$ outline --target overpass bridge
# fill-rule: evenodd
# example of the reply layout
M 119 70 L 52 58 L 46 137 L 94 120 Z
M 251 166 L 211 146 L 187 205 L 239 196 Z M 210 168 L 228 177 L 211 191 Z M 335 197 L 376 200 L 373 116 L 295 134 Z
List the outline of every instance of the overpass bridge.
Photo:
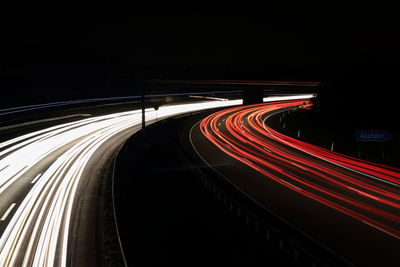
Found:
M 314 81 L 305 82 L 303 81 L 276 81 L 254 80 L 175 80 L 153 79 L 145 82 L 142 93 L 142 128 L 145 129 L 145 117 L 146 99 L 151 101 L 152 105 L 156 110 L 161 105 L 170 102 L 174 102 L 174 96 L 189 95 L 198 95 L 203 94 L 212 95 L 235 94 L 242 98 L 244 105 L 262 103 L 264 97 L 274 95 L 285 94 L 308 93 L 318 93 L 319 89 L 323 86 L 323 83 Z
M 271 95 L 297 93 L 318 93 L 319 89 L 323 86 L 323 83 L 313 81 L 309 82 L 299 81 L 268 81 L 246 80 L 148 80 L 145 87 L 146 95 L 150 92 L 153 94 L 157 94 L 157 92 L 166 92 L 179 94 L 180 93 L 189 92 L 198 93 L 215 92 L 216 94 L 231 93 L 233 92 L 242 95 L 244 105 L 250 104 L 263 103 L 263 97 Z

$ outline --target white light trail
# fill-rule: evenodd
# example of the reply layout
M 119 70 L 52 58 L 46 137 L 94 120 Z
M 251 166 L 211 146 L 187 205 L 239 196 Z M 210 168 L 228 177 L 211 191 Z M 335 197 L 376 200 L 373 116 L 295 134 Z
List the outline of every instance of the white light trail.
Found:
M 132 133 L 138 130 L 141 123 L 141 110 L 136 110 L 107 115 L 87 118 L 77 121 L 58 125 L 17 137 L 0 144 L 0 202 L 5 193 L 12 194 L 17 180 L 20 188 L 18 192 L 28 192 L 13 214 L 0 238 L 0 266 L 66 266 L 68 254 L 68 242 L 71 226 L 71 218 L 79 182 L 84 179 L 83 174 L 91 158 L 102 145 L 115 135 L 131 127 Z M 188 104 L 161 106 L 158 111 L 158 119 L 201 110 L 242 104 L 242 100 L 212 101 Z M 154 122 L 156 117 L 156 112 L 152 109 L 146 109 L 146 118 L 147 124 Z M 14 203 L 2 217 L 6 218 L 16 204 Z M 28 180 L 23 178 L 30 176 Z
M 263 102 L 281 101 L 288 100 L 308 99 L 311 99 L 317 96 L 314 94 L 297 94 L 297 95 L 279 96 L 273 96 L 265 97 L 263 98 Z

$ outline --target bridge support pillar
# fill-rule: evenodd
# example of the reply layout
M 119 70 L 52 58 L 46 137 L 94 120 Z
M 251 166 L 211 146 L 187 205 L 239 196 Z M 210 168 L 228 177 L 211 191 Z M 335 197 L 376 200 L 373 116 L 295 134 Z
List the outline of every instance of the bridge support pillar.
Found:
M 143 93 L 141 101 L 142 107 L 142 129 L 146 128 L 145 127 L 145 97 Z

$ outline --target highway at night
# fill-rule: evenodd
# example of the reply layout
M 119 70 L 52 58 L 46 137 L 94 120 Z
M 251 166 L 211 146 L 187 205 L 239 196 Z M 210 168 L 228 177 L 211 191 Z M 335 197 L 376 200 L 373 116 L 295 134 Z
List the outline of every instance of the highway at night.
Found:
M 95 265 L 96 251 L 93 251 L 95 237 L 88 232 L 97 230 L 89 225 L 96 218 L 90 210 L 96 205 L 96 199 L 91 199 L 92 190 L 98 186 L 100 176 L 105 174 L 102 166 L 110 163 L 121 145 L 129 136 L 140 130 L 142 118 L 141 110 L 134 110 L 106 115 L 90 117 L 72 122 L 57 125 L 17 137 L 0 144 L 0 266 L 84 266 Z M 210 101 L 188 104 L 162 106 L 157 112 L 153 109 L 146 109 L 146 118 L 147 124 L 154 122 L 155 118 L 161 119 L 180 114 L 207 109 L 241 104 L 241 99 L 231 101 Z
M 253 201 L 336 255 L 349 264 L 364 265 L 383 263 L 389 265 L 398 258 L 396 248 L 399 243 L 400 169 L 339 154 L 282 134 L 276 129 L 282 122 L 283 113 L 312 108 L 313 94 L 263 98 L 265 103 L 242 106 L 242 99 L 230 100 L 221 98 L 211 101 L 206 97 L 196 97 L 199 102 L 163 105 L 156 111 L 151 108 L 145 110 L 147 125 L 166 118 L 215 108 L 219 109 L 195 124 L 190 131 L 189 138 L 198 155 L 215 171 Z M 100 201 L 96 193 L 104 179 L 113 175 L 112 164 L 120 148 L 129 137 L 141 129 L 142 109 L 135 110 L 95 116 L 88 114 L 81 114 L 83 118 L 65 123 L 57 123 L 51 119 L 52 126 L 21 135 L 0 143 L 0 266 L 99 266 L 96 244 L 99 229 L 93 226 L 99 215 L 96 211 Z M 30 127 L 22 123 L 16 127 Z
M 194 4 L 188 1 L 178 7 L 167 1 L 155 4 L 149 1 L 84 5 L 62 4 L 42 5 L 36 2 L 29 6 L 8 0 L 1 17 L 0 65 L 0 267 L 40 266 L 83 267 L 170 265 L 237 265 L 328 267 L 400 266 L 400 131 L 398 99 L 400 64 L 400 39 L 396 33 L 400 27 L 400 17 L 395 4 L 329 5 L 322 1 L 308 5 L 303 2 L 281 5 L 278 0 L 261 6 L 245 0 L 226 3 Z
M 312 107 L 310 99 L 282 101 L 230 108 L 212 114 L 202 120 L 191 128 L 191 142 L 199 156 L 214 170 L 253 200 L 287 222 L 349 263 L 357 265 L 390 265 L 399 260 L 397 248 L 400 240 L 400 218 L 399 214 L 400 202 L 400 169 L 370 162 L 339 154 L 304 142 L 296 138 L 289 137 L 279 132 L 276 125 L 272 126 L 269 120 L 276 115 L 280 120 L 285 113 Z

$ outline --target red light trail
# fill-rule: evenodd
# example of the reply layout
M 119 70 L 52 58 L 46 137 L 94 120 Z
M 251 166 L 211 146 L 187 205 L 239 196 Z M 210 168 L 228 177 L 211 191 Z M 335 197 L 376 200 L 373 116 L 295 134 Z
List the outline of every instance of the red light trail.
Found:
M 261 173 L 268 179 L 272 180 L 303 195 L 397 238 L 400 238 L 400 218 L 399 214 L 400 202 L 400 169 L 359 159 L 344 155 L 319 147 L 282 134 L 270 127 L 267 123 L 268 118 L 284 111 L 300 108 L 308 108 L 313 105 L 310 100 L 291 100 L 230 108 L 212 114 L 201 121 L 200 130 L 207 139 L 224 152 Z

